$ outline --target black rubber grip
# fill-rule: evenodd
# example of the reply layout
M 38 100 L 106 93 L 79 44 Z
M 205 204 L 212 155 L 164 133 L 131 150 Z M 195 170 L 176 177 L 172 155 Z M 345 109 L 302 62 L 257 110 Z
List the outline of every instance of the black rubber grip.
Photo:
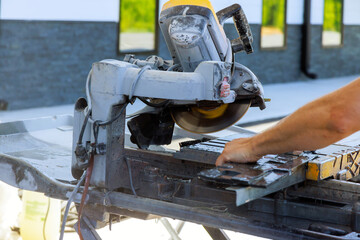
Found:
M 232 45 L 232 48 L 234 53 L 242 51 L 244 51 L 249 54 L 253 52 L 252 41 L 253 43 L 253 38 L 252 33 L 245 14 L 242 8 L 239 4 L 234 4 L 224 9 L 217 12 L 217 16 L 221 25 L 223 25 L 225 21 L 231 17 L 233 17 L 234 23 L 238 32 L 239 36 L 240 37 L 231 41 Z

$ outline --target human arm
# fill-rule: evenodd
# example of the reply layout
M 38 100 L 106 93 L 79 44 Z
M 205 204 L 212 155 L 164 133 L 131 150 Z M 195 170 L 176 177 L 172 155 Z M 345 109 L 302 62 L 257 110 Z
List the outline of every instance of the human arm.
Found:
M 360 130 L 360 78 L 342 88 L 316 100 L 302 107 L 292 114 L 282 120 L 275 126 L 253 137 L 244 139 L 237 139 L 229 143 L 227 143 L 223 152 L 216 161 L 216 165 L 221 165 L 227 162 L 237 162 L 242 163 L 251 162 L 255 162 L 263 156 L 267 154 L 279 154 L 299 150 L 313 150 L 325 147 L 346 137 L 359 130 Z

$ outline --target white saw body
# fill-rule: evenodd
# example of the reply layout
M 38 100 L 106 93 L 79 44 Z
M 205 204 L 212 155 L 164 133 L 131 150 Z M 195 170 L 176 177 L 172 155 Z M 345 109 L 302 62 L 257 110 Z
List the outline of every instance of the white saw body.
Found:
M 209 0 L 169 0 L 163 7 L 159 20 L 160 27 L 167 44 L 172 60 L 165 60 L 158 56 L 151 56 L 144 60 L 136 59 L 134 55 L 126 55 L 124 61 L 114 60 L 104 60 L 93 64 L 87 83 L 87 99 L 81 99 L 77 102 L 75 112 L 74 135 L 73 174 L 77 179 L 84 168 L 85 157 L 90 147 L 90 141 L 100 154 L 95 155 L 95 170 L 92 179 L 95 186 L 106 186 L 105 178 L 106 172 L 105 162 L 109 139 L 109 135 L 114 134 L 120 127 L 116 128 L 116 122 L 121 118 L 125 118 L 125 109 L 127 104 L 139 99 L 149 106 L 133 115 L 129 116 L 128 127 L 132 135 L 130 139 L 142 149 L 146 149 L 151 145 L 162 145 L 171 143 L 175 123 L 187 131 L 201 134 L 219 131 L 233 125 L 245 114 L 249 107 L 258 107 L 264 110 L 265 106 L 262 85 L 255 75 L 250 69 L 234 61 L 234 53 L 242 51 L 252 53 L 252 34 L 244 13 L 240 5 L 236 4 L 215 13 Z M 228 39 L 223 29 L 224 22 L 232 16 L 240 37 L 232 40 Z

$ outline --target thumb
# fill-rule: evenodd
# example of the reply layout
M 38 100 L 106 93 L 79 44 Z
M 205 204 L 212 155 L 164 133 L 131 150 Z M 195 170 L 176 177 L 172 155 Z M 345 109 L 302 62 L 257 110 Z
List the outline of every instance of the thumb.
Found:
M 224 164 L 225 163 L 225 159 L 222 153 L 217 159 L 215 164 L 216 166 L 220 166 Z

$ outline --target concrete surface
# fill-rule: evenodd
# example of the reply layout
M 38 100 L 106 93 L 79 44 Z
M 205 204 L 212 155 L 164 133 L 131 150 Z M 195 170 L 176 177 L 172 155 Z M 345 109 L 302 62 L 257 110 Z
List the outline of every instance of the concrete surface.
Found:
M 271 119 L 277 119 L 288 115 L 305 104 L 315 99 L 342 87 L 360 76 L 360 75 L 328 79 L 321 79 L 312 81 L 275 84 L 264 85 L 265 97 L 271 99 L 271 102 L 267 103 L 267 108 L 262 111 L 257 108 L 251 108 L 248 112 L 238 123 L 240 125 L 264 121 Z
M 271 102 L 267 103 L 267 108 L 261 112 L 258 108 L 251 108 L 237 124 L 246 125 L 256 122 L 266 121 L 270 119 L 277 119 L 290 114 L 303 105 L 315 99 L 339 88 L 345 85 L 360 76 L 360 72 L 359 75 L 338 78 L 326 79 L 321 79 L 312 81 L 270 84 L 264 85 L 265 97 L 271 99 Z M 61 106 L 29 109 L 13 111 L 8 111 L 0 112 L 0 122 L 4 122 L 28 119 L 46 116 L 69 114 L 73 114 L 73 105 L 65 105 Z M 136 101 L 134 105 L 130 105 L 127 109 L 127 114 L 133 113 L 145 106 L 140 101 Z

